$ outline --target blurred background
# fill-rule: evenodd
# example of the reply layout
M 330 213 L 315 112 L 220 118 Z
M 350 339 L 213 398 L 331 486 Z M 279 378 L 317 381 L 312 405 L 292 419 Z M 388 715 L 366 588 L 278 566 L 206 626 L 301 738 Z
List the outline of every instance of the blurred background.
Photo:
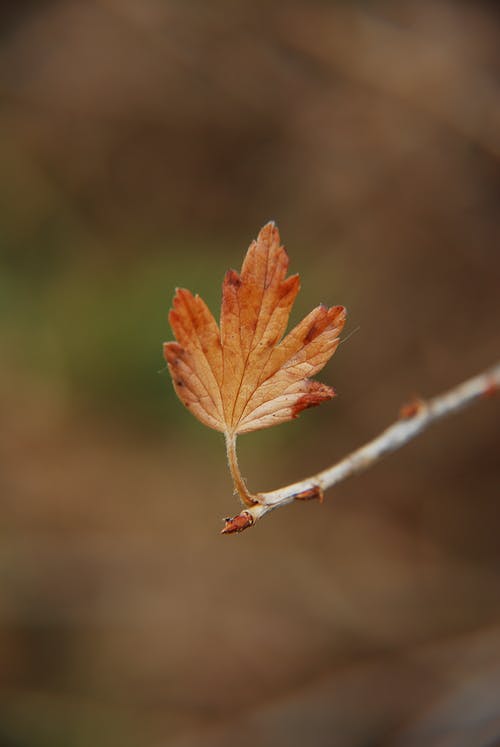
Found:
M 490 399 L 435 428 L 364 475 L 338 486 L 325 500 L 280 510 L 241 536 L 221 537 L 222 517 L 237 512 L 220 435 L 201 426 L 177 401 L 162 359 L 161 344 L 172 337 L 166 317 L 176 285 L 199 292 L 218 315 L 222 276 L 228 267 L 239 268 L 248 244 L 267 220 L 275 218 L 303 287 L 292 316 L 293 324 L 319 302 L 348 306 L 347 338 L 320 377 L 338 390 L 338 398 L 286 425 L 240 438 L 240 464 L 253 490 L 273 489 L 323 468 L 384 429 L 412 395 L 434 395 L 494 363 L 499 351 L 500 271 L 498 201 L 500 190 L 499 6 L 494 2 L 286 0 L 282 3 L 179 0 L 4 0 L 0 14 L 0 409 L 0 746 L 5 747 L 182 747 L 291 745 L 478 747 L 500 745 L 500 544 L 498 402 Z

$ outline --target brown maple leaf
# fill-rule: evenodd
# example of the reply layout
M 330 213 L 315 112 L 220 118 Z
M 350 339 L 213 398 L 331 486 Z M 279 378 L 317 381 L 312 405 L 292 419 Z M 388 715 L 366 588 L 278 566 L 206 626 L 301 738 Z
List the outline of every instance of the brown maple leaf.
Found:
M 220 328 L 203 300 L 186 289 L 177 289 L 169 319 L 177 341 L 164 343 L 164 353 L 178 397 L 202 423 L 226 434 L 228 454 L 236 485 L 245 502 L 252 503 L 256 500 L 248 491 L 237 469 L 234 445 L 236 435 L 268 427 L 295 418 L 303 410 L 335 397 L 333 388 L 310 379 L 325 365 L 336 349 L 346 316 L 344 306 L 317 307 L 283 338 L 291 310 L 300 286 L 299 275 L 286 277 L 289 261 L 285 248 L 281 246 L 278 228 L 272 222 L 265 225 L 248 249 L 240 274 L 233 270 L 227 271 L 223 285 Z

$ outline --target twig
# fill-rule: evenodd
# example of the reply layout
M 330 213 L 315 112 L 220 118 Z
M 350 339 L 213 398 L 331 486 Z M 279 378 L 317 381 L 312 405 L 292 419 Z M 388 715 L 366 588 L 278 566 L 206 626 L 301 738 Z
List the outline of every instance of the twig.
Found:
M 384 431 L 377 437 L 332 466 L 304 480 L 270 492 L 257 494 L 258 503 L 249 507 L 233 518 L 226 520 L 222 533 L 228 534 L 242 531 L 271 511 L 297 500 L 322 499 L 323 491 L 353 475 L 365 470 L 378 461 L 386 454 L 398 449 L 414 438 L 434 422 L 444 417 L 458 412 L 482 397 L 492 395 L 500 389 L 500 362 L 489 370 L 474 377 L 446 392 L 427 401 L 416 400 L 404 406 L 401 410 L 399 420 Z

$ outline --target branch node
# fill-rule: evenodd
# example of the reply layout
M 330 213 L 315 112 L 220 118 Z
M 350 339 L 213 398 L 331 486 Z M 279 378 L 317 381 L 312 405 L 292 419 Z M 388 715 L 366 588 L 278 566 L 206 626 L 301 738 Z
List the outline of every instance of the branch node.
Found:
M 308 501 L 308 500 L 319 499 L 319 503 L 323 503 L 324 497 L 323 491 L 319 485 L 313 485 L 313 486 L 298 493 L 294 497 L 295 500 Z
M 487 382 L 483 395 L 484 398 L 490 398 L 496 395 L 499 391 L 500 387 L 498 381 L 492 376 Z
M 221 530 L 221 534 L 226 534 L 239 533 L 253 525 L 254 519 L 250 513 L 246 511 L 244 511 L 232 518 L 226 518 L 223 529 Z
M 414 394 L 409 400 L 400 407 L 399 414 L 399 420 L 407 420 L 417 416 L 423 413 L 427 406 L 426 402 L 421 398 Z

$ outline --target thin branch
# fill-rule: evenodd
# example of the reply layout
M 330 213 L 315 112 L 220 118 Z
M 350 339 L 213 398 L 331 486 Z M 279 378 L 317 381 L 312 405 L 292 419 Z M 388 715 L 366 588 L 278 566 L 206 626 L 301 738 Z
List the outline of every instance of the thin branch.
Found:
M 474 377 L 446 392 L 427 401 L 417 400 L 404 406 L 401 411 L 399 420 L 384 431 L 377 437 L 332 466 L 306 479 L 276 490 L 254 496 L 259 502 L 244 510 L 234 518 L 226 520 L 222 533 L 228 534 L 242 531 L 274 509 L 287 505 L 297 500 L 322 499 L 324 491 L 351 476 L 367 469 L 378 461 L 385 455 L 398 449 L 414 438 L 436 421 L 444 417 L 458 412 L 483 397 L 496 393 L 500 388 L 500 362 L 489 370 Z

